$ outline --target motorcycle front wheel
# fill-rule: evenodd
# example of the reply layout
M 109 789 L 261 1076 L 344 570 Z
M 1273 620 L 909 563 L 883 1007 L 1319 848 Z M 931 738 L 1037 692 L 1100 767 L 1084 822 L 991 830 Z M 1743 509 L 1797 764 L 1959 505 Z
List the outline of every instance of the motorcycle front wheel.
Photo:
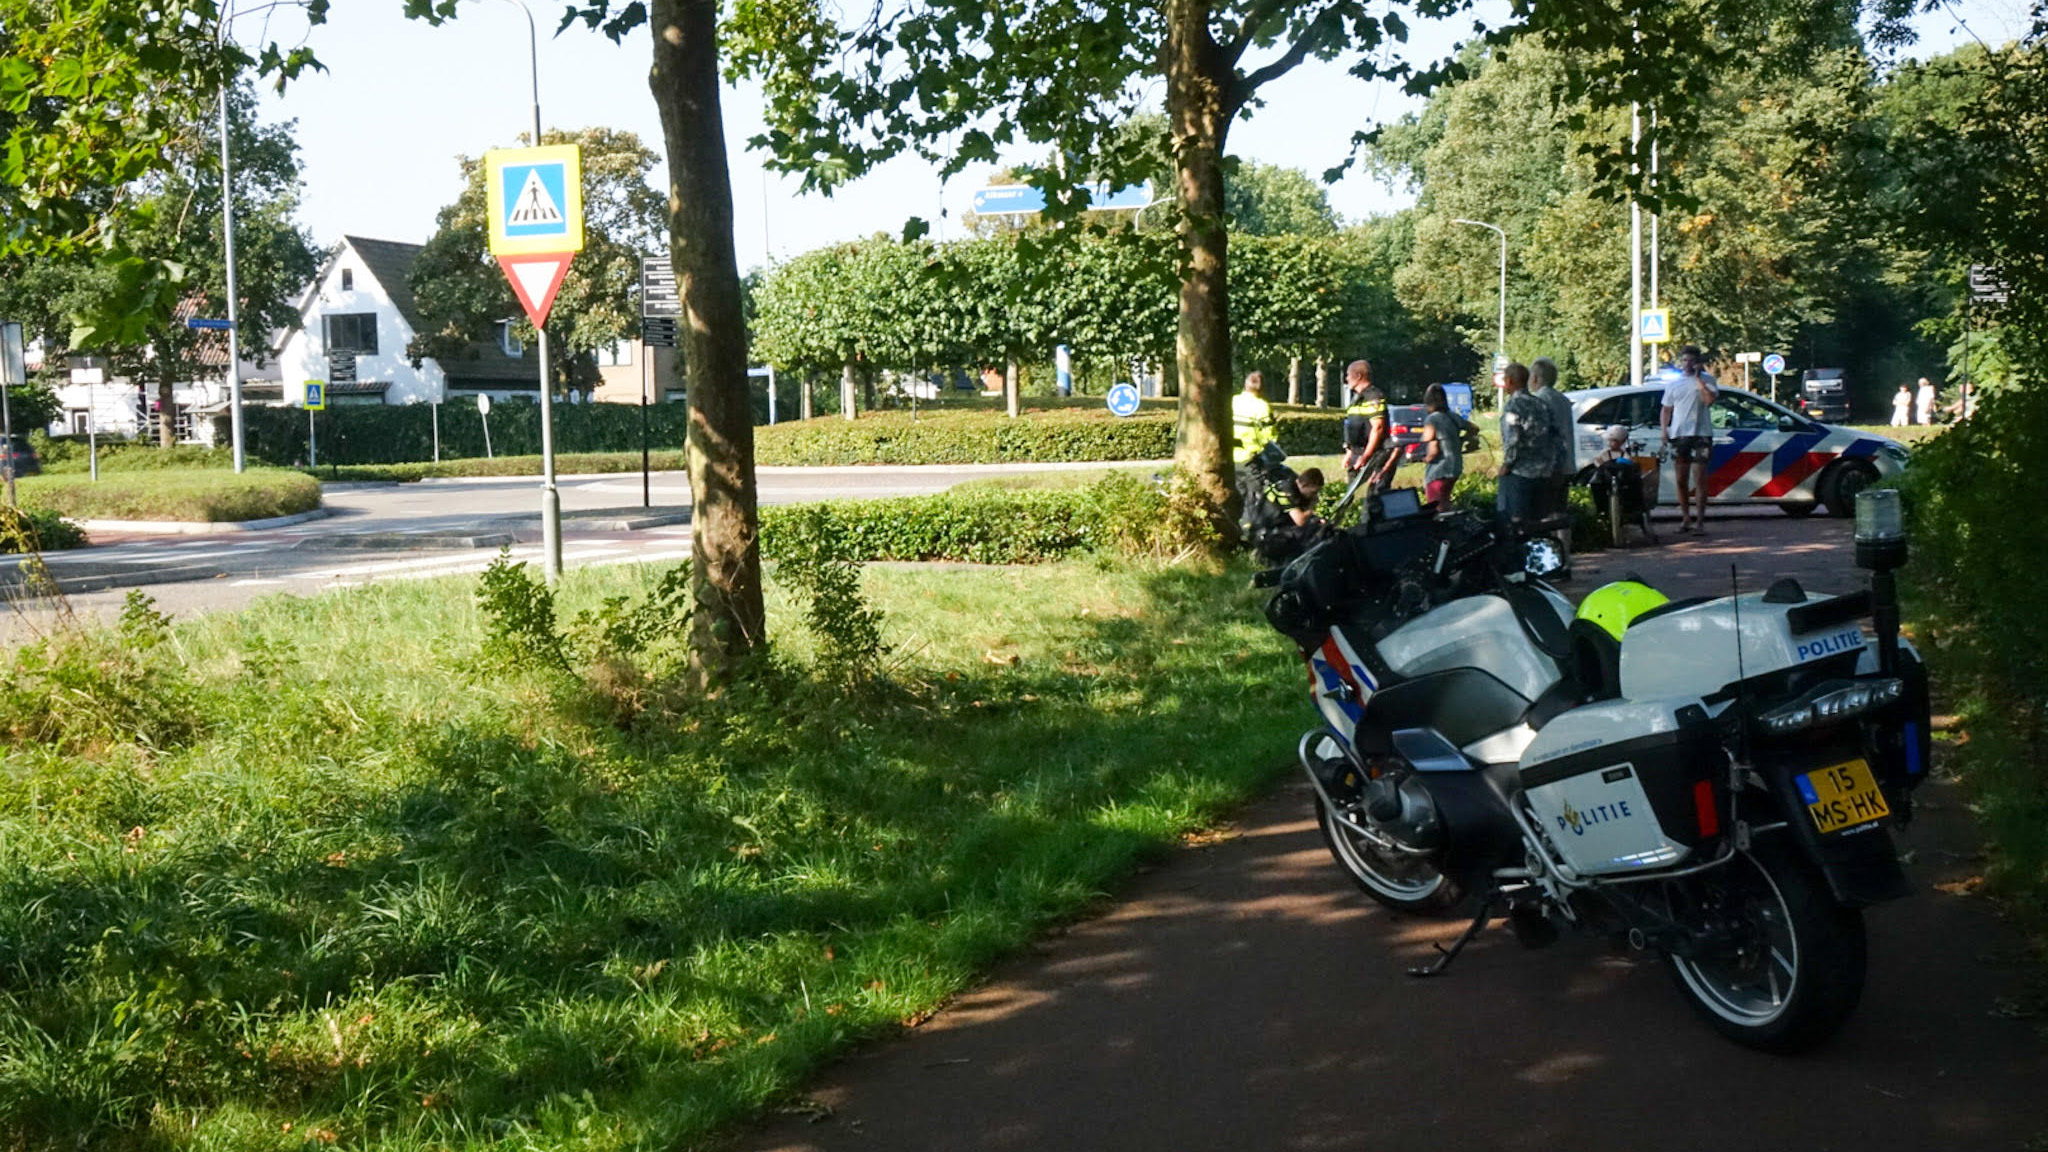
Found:
M 1439 870 L 1429 858 L 1382 850 L 1337 821 L 1329 806 L 1318 797 L 1315 803 L 1318 824 L 1329 851 L 1343 872 L 1373 900 L 1391 909 L 1409 914 L 1435 916 L 1447 913 L 1462 902 L 1466 893 L 1462 885 Z
M 1800 855 L 1783 846 L 1760 846 L 1713 873 L 1699 888 L 1697 913 L 1707 920 L 1703 943 L 1685 955 L 1665 954 L 1674 981 L 1704 1019 L 1727 1039 L 1757 1050 L 1785 1054 L 1807 1050 L 1832 1037 L 1856 1007 L 1865 981 L 1866 945 L 1861 913 L 1835 904 L 1820 873 Z

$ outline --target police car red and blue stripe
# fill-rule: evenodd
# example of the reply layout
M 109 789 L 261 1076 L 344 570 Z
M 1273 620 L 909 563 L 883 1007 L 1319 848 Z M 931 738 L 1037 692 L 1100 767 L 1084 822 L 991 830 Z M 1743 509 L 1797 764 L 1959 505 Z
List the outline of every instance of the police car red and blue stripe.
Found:
M 1820 505 L 1837 515 L 1851 515 L 1855 493 L 1874 482 L 1897 476 L 1908 459 L 1907 449 L 1896 441 L 1838 425 L 1822 424 L 1756 394 L 1723 384 L 1713 411 L 1714 437 L 1705 471 L 1705 489 L 1710 504 L 1772 503 L 1800 515 Z M 1574 443 L 1579 464 L 1588 464 L 1604 449 L 1604 430 L 1618 423 L 1647 451 L 1656 452 L 1660 444 L 1661 384 L 1570 391 L 1575 416 Z M 1659 502 L 1676 505 L 1675 469 L 1668 459 L 1661 469 Z

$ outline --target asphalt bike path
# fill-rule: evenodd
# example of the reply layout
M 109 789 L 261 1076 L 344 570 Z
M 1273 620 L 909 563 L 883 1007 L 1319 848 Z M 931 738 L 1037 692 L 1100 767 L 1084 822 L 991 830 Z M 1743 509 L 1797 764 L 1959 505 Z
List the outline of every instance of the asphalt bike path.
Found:
M 1983 863 L 1960 788 L 1938 780 L 1922 789 L 1919 819 L 1900 836 L 1917 894 L 1868 912 L 1870 977 L 1861 1007 L 1831 1044 L 1800 1059 L 1765 1056 L 1730 1045 L 1697 1021 L 1657 962 L 1572 934 L 1545 951 L 1525 951 L 1498 922 L 1441 978 L 1420 981 L 1402 974 L 1454 938 L 1462 923 L 1396 917 L 1371 902 L 1336 871 L 1312 822 L 1309 788 L 1294 773 L 1211 843 L 1185 850 L 1141 878 L 1108 911 L 1049 938 L 903 1038 L 871 1045 L 833 1067 L 771 1121 L 730 1141 L 744 1152 L 907 1152 L 1021 1149 L 1120 1152 L 1220 1150 L 1465 1150 L 1721 1152 L 1728 1150 L 2012 1152 L 2048 1148 L 2048 1048 L 2042 1037 L 2044 990 L 2030 985 L 2020 939 L 1975 890 Z M 1675 596 L 1725 593 L 1732 563 L 1745 590 L 1791 574 L 1816 593 L 1856 587 L 1845 521 L 1715 512 L 1706 537 L 1580 557 L 1570 588 L 1576 596 L 1624 572 L 1642 575 Z M 1312 723 L 1306 699 L 1274 700 Z

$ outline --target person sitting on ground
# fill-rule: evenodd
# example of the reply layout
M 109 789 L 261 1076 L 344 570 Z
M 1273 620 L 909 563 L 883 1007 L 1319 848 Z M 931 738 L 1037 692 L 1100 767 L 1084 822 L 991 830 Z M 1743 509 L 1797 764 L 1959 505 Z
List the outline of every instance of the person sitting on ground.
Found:
M 1276 566 L 1300 554 L 1321 531 L 1324 522 L 1314 514 L 1326 480 L 1321 470 L 1312 467 L 1295 474 L 1283 467 L 1274 470 L 1247 507 L 1247 537 L 1260 561 Z

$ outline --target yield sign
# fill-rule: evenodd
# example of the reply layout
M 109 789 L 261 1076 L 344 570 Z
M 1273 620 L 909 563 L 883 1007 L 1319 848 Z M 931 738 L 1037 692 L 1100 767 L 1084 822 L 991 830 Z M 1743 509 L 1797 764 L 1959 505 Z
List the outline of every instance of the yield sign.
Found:
M 554 300 L 574 256 L 572 252 L 501 255 L 497 258 L 528 317 L 537 328 L 543 327 Z

